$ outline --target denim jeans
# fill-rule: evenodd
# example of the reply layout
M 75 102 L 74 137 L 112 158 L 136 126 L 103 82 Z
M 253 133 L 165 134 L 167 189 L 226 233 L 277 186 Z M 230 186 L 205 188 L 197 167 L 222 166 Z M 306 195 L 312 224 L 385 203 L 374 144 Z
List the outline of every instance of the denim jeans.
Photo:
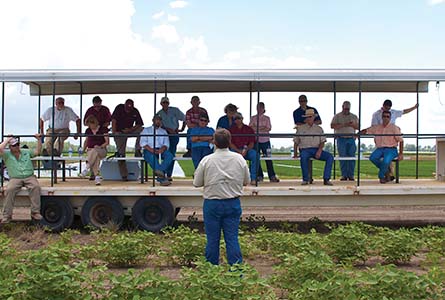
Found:
M 186 140 L 187 138 L 186 148 L 187 150 L 191 150 L 192 148 L 192 143 L 191 138 L 192 138 L 191 134 L 190 130 L 191 132 L 191 128 L 188 128 L 187 131 L 187 136 Z
M 315 148 L 308 148 L 300 149 L 300 161 L 302 172 L 303 181 L 309 181 L 309 162 L 310 158 L 315 158 L 315 155 L 318 149 L 318 148 L 313 147 Z M 329 180 L 331 176 L 332 165 L 334 160 L 332 155 L 328 152 L 324 151 L 323 150 L 319 159 L 319 160 L 326 161 L 323 175 L 323 179 L 325 180 Z
M 385 177 L 385 173 L 389 171 L 389 167 L 392 160 L 396 158 L 398 156 L 397 147 L 382 147 L 374 150 L 372 154 L 371 154 L 369 158 L 371 162 L 379 168 L 379 172 L 378 175 L 379 179 L 383 179 Z
M 167 169 L 172 163 L 174 161 L 173 158 L 172 154 L 168 151 L 164 151 L 161 155 L 162 162 L 160 165 L 159 162 L 158 155 L 156 155 L 152 153 L 145 149 L 143 151 L 143 155 L 144 159 L 150 166 L 153 170 L 159 170 L 165 173 Z
M 252 180 L 256 180 L 257 176 L 257 168 L 259 161 L 259 154 L 254 149 L 249 149 L 244 157 L 246 160 L 250 161 L 250 169 L 249 167 L 250 175 L 250 179 Z M 238 149 L 241 150 L 242 150 L 242 148 Z
M 212 153 L 213 153 L 213 151 L 210 147 L 206 146 L 203 146 L 199 147 L 193 147 L 192 150 L 192 159 L 195 169 L 197 168 L 202 158 Z
M 357 147 L 355 143 L 355 139 L 353 138 L 341 138 L 341 137 L 337 139 L 337 143 L 338 151 L 340 157 L 355 157 L 355 154 Z M 342 176 L 348 178 L 354 178 L 355 166 L 355 160 L 348 160 L 346 161 L 340 160 L 340 164 L 341 172 Z
M 171 153 L 173 158 L 176 156 L 177 146 L 177 145 L 179 142 L 179 137 L 177 136 L 173 136 L 169 135 L 169 147 L 168 151 Z M 170 165 L 166 170 L 166 173 L 168 177 L 171 177 L 172 175 L 174 164 L 175 163 L 173 159 Z
M 271 149 L 271 145 L 269 140 L 268 142 L 260 143 L 258 143 L 259 154 L 260 153 L 261 153 L 266 156 L 268 155 L 267 150 L 267 149 Z M 276 177 L 275 170 L 274 172 L 273 162 L 270 160 L 266 160 L 265 164 L 266 162 L 267 171 L 269 179 Z M 260 163 L 259 162 L 258 169 L 258 177 L 263 177 L 263 173 L 262 168 Z M 255 147 L 254 149 L 256 149 L 256 144 Z
M 209 199 L 204 199 L 203 211 L 204 223 L 207 240 L 205 252 L 206 260 L 215 265 L 219 265 L 221 229 L 224 234 L 224 238 L 226 246 L 227 261 L 231 265 L 237 263 L 242 263 L 242 256 L 238 238 L 238 234 L 240 219 L 242 212 L 239 197 L 235 198 L 219 200 Z

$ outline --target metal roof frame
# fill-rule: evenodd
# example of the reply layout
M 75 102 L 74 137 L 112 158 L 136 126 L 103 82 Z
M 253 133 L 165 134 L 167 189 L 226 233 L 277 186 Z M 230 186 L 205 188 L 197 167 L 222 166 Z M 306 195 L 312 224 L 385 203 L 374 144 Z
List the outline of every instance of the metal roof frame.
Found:
M 428 92 L 428 81 L 445 81 L 445 70 L 441 69 L 313 69 L 241 70 L 214 69 L 210 70 L 0 70 L 0 81 L 7 82 L 24 82 L 30 86 L 31 95 L 53 95 L 53 83 L 56 82 L 56 93 L 60 95 L 80 94 L 82 85 L 82 94 L 110 94 L 153 93 L 156 89 L 158 93 L 239 92 L 259 91 L 264 92 L 403 92 L 411 93 L 420 92 Z

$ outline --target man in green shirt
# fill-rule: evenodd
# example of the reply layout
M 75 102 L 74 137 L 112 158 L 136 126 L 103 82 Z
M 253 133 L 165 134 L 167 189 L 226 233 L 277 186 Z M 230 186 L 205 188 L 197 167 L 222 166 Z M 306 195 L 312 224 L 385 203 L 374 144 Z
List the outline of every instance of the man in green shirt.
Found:
M 35 135 L 37 142 L 37 147 L 34 152 L 28 149 L 21 149 L 19 140 L 12 136 L 8 136 L 0 145 L 0 156 L 7 167 L 10 178 L 9 182 L 6 188 L 5 199 L 3 210 L 2 224 L 9 223 L 12 218 L 13 208 L 16 195 L 20 191 L 22 187 L 26 187 L 30 191 L 31 211 L 31 219 L 35 221 L 39 221 L 43 218 L 40 214 L 40 186 L 34 173 L 34 170 L 31 158 L 39 154 L 42 146 L 40 133 Z M 9 151 L 4 150 L 8 144 L 9 146 Z

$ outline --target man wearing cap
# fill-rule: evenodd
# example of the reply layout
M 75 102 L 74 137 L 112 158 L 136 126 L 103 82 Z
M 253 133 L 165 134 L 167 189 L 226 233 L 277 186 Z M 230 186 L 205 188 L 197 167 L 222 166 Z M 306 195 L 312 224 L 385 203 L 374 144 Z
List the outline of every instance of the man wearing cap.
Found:
M 111 115 L 110 111 L 107 106 L 102 105 L 102 100 L 99 96 L 95 96 L 92 100 L 93 106 L 89 107 L 84 116 L 84 125 L 87 125 L 86 122 L 89 116 L 93 115 L 94 116 L 95 116 L 99 123 L 99 126 L 108 128 L 110 124 L 111 120 Z
M 356 130 L 358 130 L 358 117 L 350 112 L 351 105 L 349 101 L 344 101 L 342 105 L 342 111 L 334 116 L 331 123 L 331 128 L 333 129 L 336 136 L 338 151 L 340 157 L 355 157 L 357 147 L 356 147 L 354 135 Z M 349 180 L 354 181 L 355 164 L 355 160 L 340 160 L 341 173 L 342 175 L 340 179 L 341 181 Z
M 167 186 L 171 184 L 169 180 L 165 178 L 166 171 L 173 161 L 173 155 L 168 151 L 169 145 L 169 140 L 167 131 L 161 128 L 162 122 L 160 115 L 155 115 L 152 120 L 153 121 L 153 125 L 144 129 L 141 134 L 140 145 L 143 150 L 143 156 L 145 160 L 150 166 L 157 177 L 157 181 L 159 181 L 162 186 Z M 159 154 L 161 157 L 163 163 L 159 164 Z
M 243 123 L 243 117 L 241 113 L 237 112 L 234 116 L 234 124 L 229 130 L 231 134 L 230 150 L 231 150 L 240 154 L 247 160 L 251 161 L 250 167 L 250 171 L 251 185 L 256 185 L 257 171 L 259 160 L 259 156 L 258 152 L 254 149 L 255 141 L 255 133 L 253 129 Z
M 0 145 L 0 156 L 3 160 L 8 170 L 10 178 L 9 182 L 6 188 L 5 200 L 3 210 L 2 224 L 9 223 L 12 219 L 15 197 L 22 187 L 26 187 L 30 192 L 29 196 L 31 203 L 31 219 L 35 221 L 39 221 L 43 218 L 40 214 L 40 186 L 34 173 L 34 169 L 31 158 L 39 154 L 42 148 L 41 135 L 36 133 L 37 146 L 34 152 L 28 149 L 21 149 L 19 139 L 9 135 Z M 9 151 L 4 150 L 8 144 L 9 146 Z
M 124 104 L 117 105 L 111 117 L 112 119 L 112 133 L 116 135 L 114 138 L 116 144 L 117 152 L 120 157 L 126 157 L 126 146 L 128 137 L 127 135 L 136 136 L 135 151 L 135 157 L 140 153 L 140 137 L 139 135 L 143 128 L 143 122 L 140 113 L 134 106 L 133 100 L 127 99 Z M 119 159 L 118 163 L 121 176 L 123 181 L 128 181 L 128 169 L 125 161 Z
M 375 136 L 374 141 L 375 139 L 376 148 L 373 152 L 370 157 L 371 162 L 379 168 L 379 174 L 378 172 L 379 181 L 383 184 L 391 180 L 387 175 L 389 171 L 389 167 L 392 160 L 396 158 L 399 160 L 403 160 L 403 140 L 400 128 L 394 124 L 390 123 L 391 117 L 391 111 L 384 111 L 380 114 L 384 124 L 375 125 L 361 131 L 360 134 L 375 134 L 381 136 Z M 397 152 L 397 146 L 399 146 L 399 152 Z
M 193 96 L 191 99 L 192 108 L 186 111 L 186 123 L 188 128 L 187 133 L 187 152 L 182 156 L 185 157 L 191 157 L 192 144 L 191 137 L 190 133 L 191 129 L 199 126 L 199 120 L 201 115 L 208 115 L 207 110 L 199 106 L 200 102 L 200 100 L 198 96 Z
M 334 160 L 332 154 L 323 150 L 326 140 L 326 139 L 323 135 L 323 130 L 320 125 L 315 124 L 316 113 L 315 113 L 314 109 L 307 109 L 305 115 L 305 124 L 298 126 L 298 135 L 294 139 L 295 144 L 300 150 L 300 162 L 303 178 L 302 185 L 306 185 L 313 182 L 309 175 L 309 160 L 312 158 L 319 160 L 325 161 L 325 166 L 323 176 L 324 185 L 333 186 L 332 182 L 330 181 L 332 166 Z
M 48 154 L 52 154 L 52 145 L 54 142 L 54 146 L 58 153 L 56 154 L 60 155 L 63 151 L 64 146 L 64 142 L 69 136 L 70 132 L 69 125 L 70 121 L 76 121 L 77 133 L 73 136 L 76 140 L 81 132 L 81 121 L 79 117 L 74 112 L 70 107 L 64 105 L 65 99 L 59 96 L 55 101 L 56 108 L 54 111 L 54 123 L 53 125 L 53 107 L 48 108 L 40 118 L 40 132 L 43 136 L 44 130 L 44 122 L 49 121 L 45 139 L 44 146 Z M 52 138 L 51 135 L 56 134 L 60 136 Z M 52 127 L 54 124 L 54 126 L 54 131 Z
M 390 111 L 391 113 L 391 118 L 390 122 L 391 124 L 395 124 L 397 118 L 398 118 L 405 114 L 409 113 L 414 110 L 418 108 L 418 103 L 413 106 L 409 108 L 402 110 L 395 110 L 391 108 L 392 106 L 392 101 L 388 99 L 386 99 L 383 103 L 383 104 L 382 108 L 377 111 L 372 115 L 372 119 L 371 126 L 377 125 L 379 124 L 383 124 L 382 116 L 382 112 L 386 111 Z
M 176 107 L 169 107 L 169 97 L 163 97 L 160 102 L 162 107 L 163 108 L 156 113 L 162 118 L 162 127 L 168 132 L 169 136 L 169 151 L 174 158 L 176 156 L 177 146 L 179 142 L 179 138 L 178 133 L 183 132 L 186 126 L 186 122 L 185 115 Z M 172 176 L 174 164 L 174 160 L 171 164 L 166 171 L 168 180 L 172 181 Z M 179 121 L 182 121 L 182 125 L 181 129 L 179 129 Z
M 313 107 L 307 106 L 307 102 L 308 102 L 306 95 L 300 95 L 299 97 L 299 101 L 300 107 L 293 112 L 294 123 L 297 127 L 304 124 L 306 120 L 304 116 L 306 111 L 309 109 L 315 110 L 314 111 L 316 115 L 314 122 L 317 125 L 321 125 L 322 122 L 317 110 Z

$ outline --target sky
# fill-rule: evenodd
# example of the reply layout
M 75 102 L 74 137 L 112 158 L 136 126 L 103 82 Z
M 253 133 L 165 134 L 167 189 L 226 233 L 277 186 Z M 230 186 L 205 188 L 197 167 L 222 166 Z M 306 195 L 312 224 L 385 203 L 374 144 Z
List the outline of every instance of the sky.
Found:
M 138 0 L 0 0 L 0 69 L 132 69 L 261 68 L 445 68 L 445 42 L 442 36 L 445 26 L 445 0 L 398 0 L 312 1 L 286 0 L 266 1 Z M 5 133 L 30 134 L 30 128 L 36 128 L 38 116 L 35 99 L 27 95 L 27 87 L 20 84 L 7 84 L 5 90 L 6 98 Z M 266 113 L 271 117 L 274 134 L 292 132 L 293 123 L 291 111 L 298 107 L 298 93 L 263 93 L 260 99 L 266 103 Z M 429 94 L 421 94 L 419 131 L 426 133 L 441 133 L 445 114 L 443 85 L 438 91 L 432 82 Z M 237 104 L 244 115 L 249 116 L 249 94 L 199 94 L 203 107 L 208 108 L 212 127 L 223 113 L 223 107 L 230 102 Z M 371 114 L 380 108 L 383 101 L 388 98 L 392 99 L 396 109 L 405 109 L 415 104 L 417 98 L 411 94 L 363 94 L 362 126 L 370 124 Z M 150 95 L 103 95 L 104 103 L 112 109 L 129 97 L 133 98 L 143 117 L 146 125 L 150 125 L 153 112 Z M 309 105 L 315 106 L 320 112 L 325 132 L 332 132 L 329 125 L 334 113 L 331 94 L 308 93 Z M 416 133 L 416 111 L 399 119 L 397 123 L 405 133 Z M 184 113 L 190 106 L 191 94 L 170 94 L 171 105 L 179 107 Z M 358 112 L 358 94 L 337 94 L 338 103 L 336 111 L 340 110 L 341 102 L 346 99 L 352 101 L 352 112 Z M 79 97 L 69 96 L 65 103 L 79 113 Z M 94 95 L 85 95 L 83 104 L 85 108 L 89 106 Z M 290 141 L 272 140 L 275 145 L 290 145 Z M 48 98 L 43 104 L 44 109 L 52 104 Z M 17 114 L 23 118 L 17 123 Z

